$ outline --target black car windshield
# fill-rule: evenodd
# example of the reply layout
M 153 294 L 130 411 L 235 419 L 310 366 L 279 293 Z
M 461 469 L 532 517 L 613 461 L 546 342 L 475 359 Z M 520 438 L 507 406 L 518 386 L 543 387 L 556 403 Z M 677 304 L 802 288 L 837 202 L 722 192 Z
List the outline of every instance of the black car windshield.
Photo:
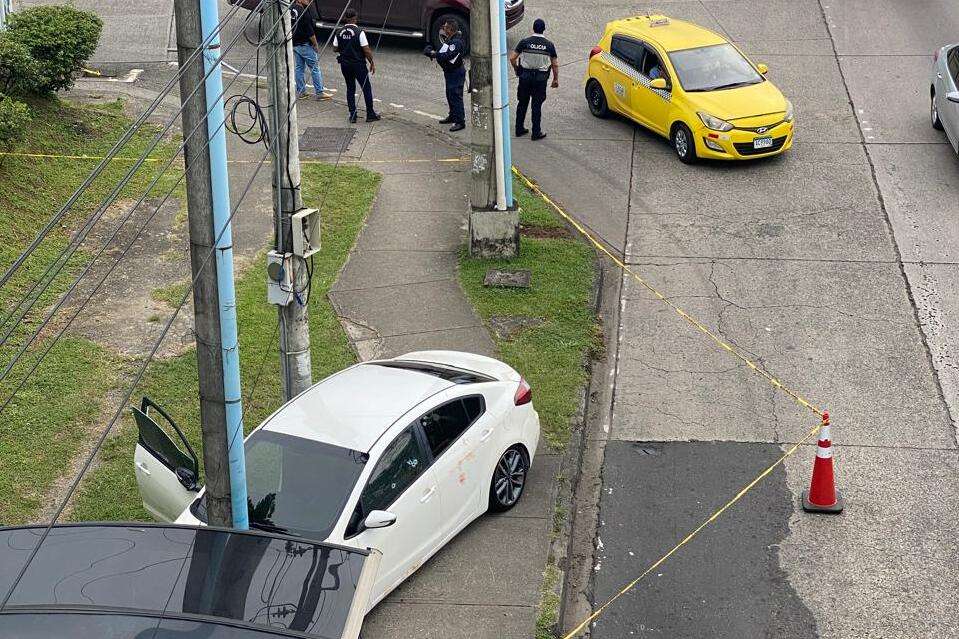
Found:
M 668 54 L 683 89 L 688 92 L 701 92 L 732 88 L 764 82 L 764 78 L 743 56 L 735 47 L 729 43 L 677 51 Z
M 335 525 L 368 458 L 366 453 L 280 433 L 260 429 L 248 438 L 245 445 L 250 527 L 268 531 L 292 534 L 319 541 L 326 539 Z M 203 522 L 207 521 L 205 492 L 194 504 L 190 511 Z

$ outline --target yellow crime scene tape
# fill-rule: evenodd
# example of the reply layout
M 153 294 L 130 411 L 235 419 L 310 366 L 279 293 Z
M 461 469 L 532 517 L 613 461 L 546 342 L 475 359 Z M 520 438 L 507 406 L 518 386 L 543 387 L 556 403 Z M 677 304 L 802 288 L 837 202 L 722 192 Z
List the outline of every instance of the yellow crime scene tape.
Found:
M 463 163 L 467 162 L 466 158 L 456 157 L 454 158 L 409 158 L 370 160 L 348 159 L 339 161 L 339 164 L 408 164 L 431 163 Z M 106 158 L 101 155 L 78 155 L 56 154 L 33 152 L 0 152 L 0 157 L 6 156 L 39 159 L 63 159 L 93 161 L 99 161 Z M 134 162 L 142 160 L 146 162 L 164 162 L 169 161 L 169 157 L 161 158 L 152 157 L 142 158 L 123 156 L 116 156 L 111 159 L 117 161 Z M 258 161 L 252 160 L 231 160 L 228 164 L 247 164 L 272 163 L 271 160 Z M 301 164 L 325 164 L 330 165 L 334 162 L 312 159 L 301 160 Z
M 800 406 L 825 419 L 823 411 L 784 384 L 699 321 L 674 303 L 627 264 L 540 189 L 538 185 L 513 166 L 513 172 L 529 189 L 576 229 L 579 233 L 622 270 L 640 283 L 658 299 L 725 351 L 736 357 L 775 388 L 788 396 Z M 607 610 L 613 603 L 633 589 L 645 578 L 696 537 L 703 530 L 719 518 L 785 461 L 820 432 L 824 425 L 820 422 L 806 433 L 800 440 L 792 445 L 774 462 L 674 546 L 634 579 L 599 607 L 587 618 L 565 635 L 562 639 L 574 639 Z

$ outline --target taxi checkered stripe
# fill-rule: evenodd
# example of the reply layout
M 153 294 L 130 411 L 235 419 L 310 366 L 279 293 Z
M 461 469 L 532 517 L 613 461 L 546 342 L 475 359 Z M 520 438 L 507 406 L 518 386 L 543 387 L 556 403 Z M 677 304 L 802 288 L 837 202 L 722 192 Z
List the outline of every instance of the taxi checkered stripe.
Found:
M 651 80 L 625 62 L 604 50 L 600 55 L 602 61 L 613 67 L 631 79 L 641 84 L 655 93 L 668 102 L 672 99 L 669 91 L 660 89 L 654 89 L 650 88 Z

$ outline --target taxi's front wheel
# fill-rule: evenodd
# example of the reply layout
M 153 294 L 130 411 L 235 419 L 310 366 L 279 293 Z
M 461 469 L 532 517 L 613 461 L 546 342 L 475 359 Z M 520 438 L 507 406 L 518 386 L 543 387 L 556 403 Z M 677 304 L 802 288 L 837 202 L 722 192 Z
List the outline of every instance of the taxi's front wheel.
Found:
M 605 118 L 609 115 L 608 105 L 602 85 L 596 79 L 590 79 L 587 84 L 586 89 L 586 98 L 592 115 L 599 118 Z
M 687 164 L 694 163 L 697 159 L 694 139 L 690 130 L 684 123 L 681 122 L 674 125 L 671 137 L 672 144 L 677 155 L 681 161 Z

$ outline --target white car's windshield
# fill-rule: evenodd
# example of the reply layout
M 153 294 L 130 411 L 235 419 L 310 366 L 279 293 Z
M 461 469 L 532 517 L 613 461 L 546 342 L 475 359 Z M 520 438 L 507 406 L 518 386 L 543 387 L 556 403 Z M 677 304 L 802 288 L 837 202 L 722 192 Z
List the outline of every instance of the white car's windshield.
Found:
M 672 52 L 669 56 L 683 89 L 688 92 L 702 92 L 739 87 L 763 82 L 764 79 L 736 48 L 729 44 L 716 45 Z
M 253 434 L 245 443 L 250 526 L 255 528 L 296 535 L 320 541 L 327 538 L 335 525 L 367 460 L 365 453 L 275 432 L 260 430 Z M 205 523 L 207 519 L 205 494 L 190 509 L 196 517 Z

